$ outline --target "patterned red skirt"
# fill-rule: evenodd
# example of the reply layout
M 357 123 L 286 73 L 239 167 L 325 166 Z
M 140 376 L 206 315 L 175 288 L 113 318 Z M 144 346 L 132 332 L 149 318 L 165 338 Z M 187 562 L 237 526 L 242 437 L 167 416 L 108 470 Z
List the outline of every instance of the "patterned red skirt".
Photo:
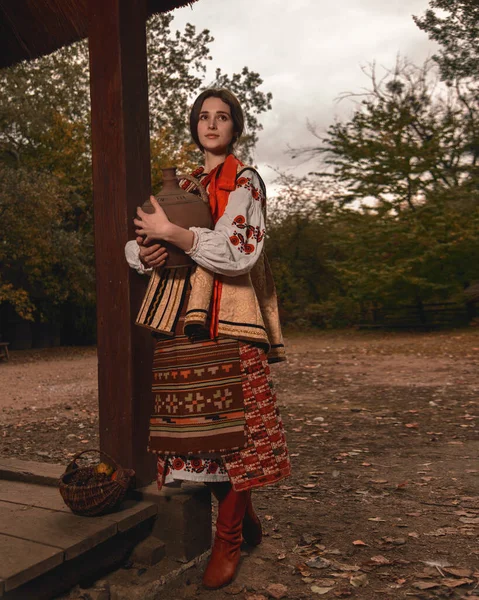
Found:
M 214 473 L 217 465 L 226 472 L 234 490 L 239 491 L 251 489 L 274 483 L 288 476 L 291 469 L 283 426 L 276 400 L 270 370 L 265 353 L 261 348 L 245 343 L 239 342 L 241 381 L 244 403 L 246 446 L 240 449 L 215 456 L 207 454 L 195 456 L 192 461 L 189 456 L 182 456 L 179 451 L 177 456 L 158 455 L 158 486 L 160 490 L 165 481 L 178 464 L 183 465 L 187 462 L 190 470 L 197 471 L 198 476 L 189 478 L 198 481 L 208 481 L 208 473 Z M 201 473 L 205 473 L 204 480 Z

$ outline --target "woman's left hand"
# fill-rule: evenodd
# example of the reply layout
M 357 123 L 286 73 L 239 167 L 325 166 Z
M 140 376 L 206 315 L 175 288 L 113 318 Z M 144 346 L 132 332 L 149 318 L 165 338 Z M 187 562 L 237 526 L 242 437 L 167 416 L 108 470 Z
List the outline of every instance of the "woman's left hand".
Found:
M 144 243 L 146 244 L 153 240 L 163 240 L 167 233 L 168 227 L 172 224 L 154 196 L 150 196 L 150 200 L 155 212 L 149 213 L 144 212 L 139 206 L 137 209 L 137 216 L 134 220 L 136 234 L 144 238 Z

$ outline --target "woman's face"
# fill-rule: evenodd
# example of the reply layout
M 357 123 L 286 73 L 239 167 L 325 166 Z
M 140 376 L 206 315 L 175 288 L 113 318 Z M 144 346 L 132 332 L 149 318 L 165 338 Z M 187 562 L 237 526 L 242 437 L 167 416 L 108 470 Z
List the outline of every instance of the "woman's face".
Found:
M 220 98 L 210 97 L 204 101 L 199 115 L 198 128 L 198 137 L 201 144 L 205 151 L 214 154 L 226 154 L 234 135 L 234 124 L 232 119 L 230 106 L 224 102 Z

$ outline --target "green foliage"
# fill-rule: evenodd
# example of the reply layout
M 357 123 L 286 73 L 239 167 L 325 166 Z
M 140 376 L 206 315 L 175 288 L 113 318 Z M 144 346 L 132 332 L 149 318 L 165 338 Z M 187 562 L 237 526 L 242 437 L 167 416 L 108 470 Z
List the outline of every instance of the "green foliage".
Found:
M 430 0 L 429 7 L 422 17 L 412 17 L 419 28 L 427 33 L 429 37 L 440 45 L 440 52 L 433 57 L 438 63 L 443 78 L 451 82 L 464 78 L 473 78 L 477 80 L 479 73 L 479 5 L 477 0 Z
M 88 48 L 84 41 L 60 50 L 49 56 L 0 71 L 0 303 L 9 303 L 22 318 L 41 320 L 56 320 L 62 308 L 78 315 L 78 325 L 87 339 L 85 320 L 91 319 L 94 302 L 93 208 L 92 201 Z M 172 31 L 172 15 L 155 15 L 148 22 L 147 35 L 151 143 L 152 187 L 156 191 L 161 183 L 161 167 L 176 164 L 183 171 L 195 165 L 201 155 L 191 142 L 187 119 L 191 102 L 206 85 L 206 65 L 211 58 L 209 46 L 213 40 L 208 30 L 198 32 L 194 26 L 186 25 L 184 31 Z M 271 95 L 259 90 L 262 81 L 258 74 L 245 67 L 240 73 L 229 76 L 216 70 L 216 84 L 231 88 L 239 97 L 245 111 L 249 130 L 240 148 L 241 155 L 250 160 L 260 126 L 257 116 L 270 108 Z
M 296 180 L 285 182 L 297 190 L 293 204 L 288 185 L 282 187 L 279 198 L 285 209 L 268 229 L 271 237 L 282 235 L 287 243 L 276 241 L 273 245 L 275 256 L 273 263 L 279 280 L 279 296 L 288 318 L 322 326 L 346 325 L 358 321 L 360 314 L 380 306 L 446 301 L 464 301 L 463 289 L 479 278 L 479 184 L 477 130 L 478 104 L 469 87 L 459 85 L 448 87 L 438 81 L 437 68 L 429 61 L 421 69 L 404 60 L 379 80 L 375 67 L 370 71 L 371 89 L 365 94 L 352 96 L 359 99 L 351 118 L 333 124 L 315 147 L 301 150 L 318 159 L 320 168 L 309 181 L 309 190 Z M 311 195 L 322 189 L 327 195 L 305 216 L 304 205 L 311 205 Z M 294 258 L 310 255 L 316 261 L 308 275 L 304 264 Z
M 84 249 L 77 231 L 68 231 L 64 224 L 70 209 L 64 190 L 56 177 L 45 173 L 36 173 L 24 167 L 15 168 L 0 166 L 0 262 L 2 266 L 0 284 L 0 300 L 9 302 L 21 317 L 31 320 L 47 321 L 57 316 L 59 307 L 68 299 L 80 304 L 93 301 L 91 272 L 82 259 Z
M 476 153 L 471 151 L 476 135 L 475 107 L 471 104 L 467 110 L 460 92 L 439 86 L 433 65 L 428 61 L 421 69 L 405 61 L 399 61 L 394 70 L 388 72 L 379 82 L 374 66 L 370 74 L 372 85 L 370 92 L 364 94 L 351 119 L 345 122 L 337 122 L 330 127 L 319 152 L 324 158 L 324 164 L 344 186 L 344 192 L 338 199 L 344 202 L 368 200 L 382 211 L 412 209 L 423 203 L 426 198 L 432 198 L 448 189 L 453 195 L 459 186 L 464 187 L 477 178 Z M 471 120 L 466 113 L 472 110 L 475 115 Z

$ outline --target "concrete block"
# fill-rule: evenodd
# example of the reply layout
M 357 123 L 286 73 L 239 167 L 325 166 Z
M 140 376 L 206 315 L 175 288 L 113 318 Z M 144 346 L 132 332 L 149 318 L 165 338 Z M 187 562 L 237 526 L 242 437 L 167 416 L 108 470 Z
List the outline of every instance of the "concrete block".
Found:
M 136 491 L 145 500 L 157 502 L 158 508 L 158 514 L 151 533 L 166 544 L 166 552 L 168 557 L 181 561 L 186 562 L 201 554 L 211 547 L 211 497 L 208 488 L 202 484 L 184 483 L 181 487 L 170 488 L 166 486 L 158 493 L 156 483 Z
M 150 536 L 138 544 L 137 544 L 132 553 L 131 557 L 130 557 L 133 562 L 148 566 L 152 566 L 156 564 L 165 557 L 166 551 L 166 544 L 154 536 Z

